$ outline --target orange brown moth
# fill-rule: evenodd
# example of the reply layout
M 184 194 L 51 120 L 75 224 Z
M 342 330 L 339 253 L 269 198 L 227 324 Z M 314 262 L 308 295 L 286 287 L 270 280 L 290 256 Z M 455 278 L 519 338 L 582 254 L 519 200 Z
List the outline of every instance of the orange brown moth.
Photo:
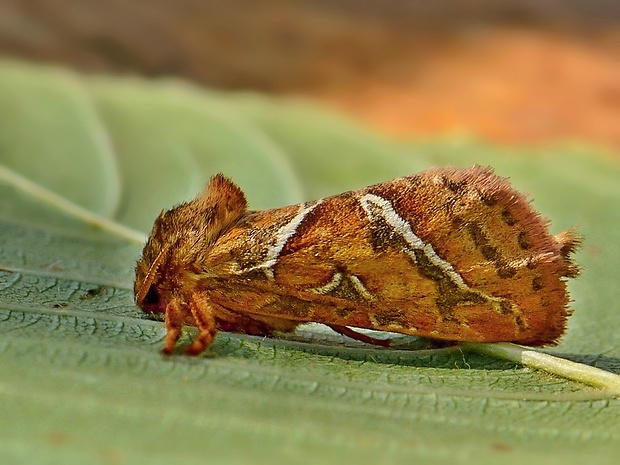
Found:
M 185 352 L 194 355 L 204 352 L 219 330 L 258 335 L 291 332 L 304 322 L 320 322 L 347 336 L 370 344 L 389 345 L 390 341 L 371 337 L 352 328 L 365 328 L 451 341 L 488 342 L 506 341 L 535 346 L 555 344 L 564 331 L 569 313 L 565 278 L 575 277 L 579 270 L 569 257 L 581 241 L 572 229 L 554 236 L 548 232 L 548 223 L 530 205 L 527 198 L 489 168 L 477 166 L 468 169 L 436 168 L 343 194 L 267 211 L 248 210 L 244 192 L 221 173 L 215 176 L 197 198 L 158 215 L 137 266 L 134 290 L 137 305 L 147 312 L 164 312 L 167 332 L 163 353 L 172 353 L 185 324 L 196 326 L 199 332 Z

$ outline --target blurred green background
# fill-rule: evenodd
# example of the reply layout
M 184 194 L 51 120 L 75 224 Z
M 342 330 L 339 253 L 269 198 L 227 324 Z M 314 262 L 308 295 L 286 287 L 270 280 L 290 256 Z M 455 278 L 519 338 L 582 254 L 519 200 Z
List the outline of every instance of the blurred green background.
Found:
M 620 42 L 619 38 L 620 6 L 613 0 L 540 2 L 535 0 L 418 1 L 394 0 L 388 2 L 339 0 L 267 0 L 263 1 L 157 0 L 128 2 L 87 0 L 2 0 L 0 7 L 0 52 L 10 56 L 63 65 L 88 72 L 104 72 L 185 78 L 209 87 L 300 95 L 326 102 L 381 130 L 404 137 L 465 132 L 506 143 L 535 143 L 566 138 L 581 138 L 619 147 L 620 137 L 617 119 L 620 102 Z

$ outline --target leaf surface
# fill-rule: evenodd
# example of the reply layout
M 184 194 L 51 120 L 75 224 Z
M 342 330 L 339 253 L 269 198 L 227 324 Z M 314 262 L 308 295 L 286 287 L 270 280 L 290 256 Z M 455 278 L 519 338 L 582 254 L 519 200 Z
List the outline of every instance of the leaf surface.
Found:
M 576 224 L 587 240 L 577 259 L 584 267 L 584 275 L 570 284 L 575 309 L 564 341 L 550 352 L 620 373 L 620 304 L 617 298 L 617 263 L 620 258 L 620 163 L 587 147 L 560 147 L 523 151 L 494 148 L 478 141 L 454 140 L 409 143 L 384 140 L 332 114 L 303 103 L 204 91 L 176 82 L 151 83 L 134 80 L 87 78 L 55 70 L 4 63 L 0 69 L 0 376 L 0 458 L 3 463 L 317 463 L 546 463 L 550 464 L 611 463 L 620 451 L 620 403 L 597 390 L 498 360 L 453 349 L 421 350 L 406 337 L 400 350 L 382 350 L 348 341 L 319 327 L 309 327 L 293 338 L 267 339 L 221 333 L 205 357 L 162 357 L 158 351 L 165 333 L 162 322 L 149 319 L 134 306 L 132 294 L 133 267 L 142 247 L 138 240 L 161 209 L 192 197 L 212 174 L 223 169 L 243 186 L 254 208 L 268 208 L 356 188 L 437 164 L 491 164 L 520 189 L 531 193 L 537 208 L 551 219 L 554 233 Z M 136 231 L 136 236 L 107 228 L 110 222 Z M 76 205 L 95 216 L 86 216 L 66 206 Z

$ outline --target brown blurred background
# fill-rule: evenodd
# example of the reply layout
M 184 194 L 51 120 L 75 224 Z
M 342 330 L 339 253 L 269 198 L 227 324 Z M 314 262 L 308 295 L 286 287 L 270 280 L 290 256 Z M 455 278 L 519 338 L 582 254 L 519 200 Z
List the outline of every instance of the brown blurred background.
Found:
M 63 65 L 84 71 L 140 74 L 146 76 L 181 76 L 205 85 L 228 89 L 253 89 L 275 94 L 301 95 L 329 104 L 382 131 L 405 137 L 424 137 L 458 133 L 472 134 L 486 139 L 511 144 L 534 144 L 569 139 L 584 140 L 620 149 L 620 3 L 616 0 L 330 0 L 131 0 L 0 0 L 0 54 Z

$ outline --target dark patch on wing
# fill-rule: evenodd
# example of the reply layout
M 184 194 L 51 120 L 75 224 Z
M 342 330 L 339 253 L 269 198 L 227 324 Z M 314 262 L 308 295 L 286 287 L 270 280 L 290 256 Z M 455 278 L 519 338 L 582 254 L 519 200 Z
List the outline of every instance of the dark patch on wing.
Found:
M 542 289 L 544 287 L 544 283 L 541 277 L 539 276 L 532 278 L 532 288 L 534 291 L 538 291 Z
M 434 281 L 437 287 L 437 294 L 436 303 L 441 313 L 444 317 L 448 317 L 452 315 L 452 308 L 458 304 L 472 303 L 473 304 L 482 304 L 486 303 L 486 299 L 478 293 L 468 290 L 461 289 L 445 271 L 431 261 L 422 250 L 416 249 L 413 252 L 416 259 L 416 263 L 420 271 L 423 276 Z
M 496 272 L 498 277 L 502 279 L 507 279 L 511 278 L 515 276 L 518 270 L 519 269 L 509 266 L 505 265 L 499 268 L 498 267 Z
M 402 310 L 396 309 L 385 309 L 379 313 L 375 313 L 373 316 L 374 321 L 382 327 L 388 327 L 393 325 L 398 327 L 405 328 L 411 328 L 411 323 L 408 319 L 406 315 Z
M 464 180 L 457 181 L 450 178 L 444 175 L 445 176 L 441 176 L 441 180 L 442 184 L 446 187 L 452 192 L 456 194 L 461 195 L 468 189 L 468 183 Z
M 526 236 L 526 232 L 522 231 L 518 233 L 518 243 L 521 249 L 526 250 L 530 248 L 531 244 Z
M 509 226 L 514 226 L 517 222 L 512 213 L 506 208 L 504 208 L 501 213 L 501 217 L 504 222 L 505 223 Z

